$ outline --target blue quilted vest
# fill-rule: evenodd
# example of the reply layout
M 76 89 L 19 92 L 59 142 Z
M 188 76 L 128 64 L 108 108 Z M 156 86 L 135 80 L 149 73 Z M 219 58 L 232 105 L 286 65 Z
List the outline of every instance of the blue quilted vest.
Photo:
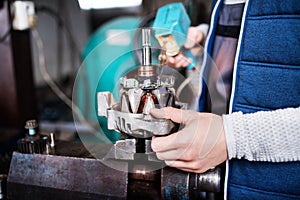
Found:
M 300 107 L 300 0 L 247 0 L 245 7 L 234 69 L 232 91 L 230 106 L 230 112 L 242 111 L 244 113 L 250 113 L 263 110 L 272 110 L 289 107 Z M 252 162 L 241 159 L 233 159 L 229 161 L 227 171 L 227 199 L 300 199 L 300 162 L 284 162 L 280 163 L 260 162 Z M 216 2 L 212 17 L 212 21 L 206 49 L 208 53 L 212 52 L 213 40 L 219 11 L 223 1 Z M 206 88 L 204 86 L 199 101 L 199 111 L 203 110 L 206 92 Z

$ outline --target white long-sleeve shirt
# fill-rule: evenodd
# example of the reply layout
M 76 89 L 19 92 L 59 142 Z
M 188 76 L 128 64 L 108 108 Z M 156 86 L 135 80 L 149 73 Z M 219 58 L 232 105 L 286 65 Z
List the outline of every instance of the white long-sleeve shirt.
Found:
M 243 114 L 242 112 L 238 112 L 226 115 L 223 115 L 223 119 L 229 159 L 234 158 L 243 158 L 252 161 L 266 161 L 275 162 L 296 161 L 300 161 L 300 107 L 296 108 L 289 108 L 272 111 L 261 111 L 249 114 Z

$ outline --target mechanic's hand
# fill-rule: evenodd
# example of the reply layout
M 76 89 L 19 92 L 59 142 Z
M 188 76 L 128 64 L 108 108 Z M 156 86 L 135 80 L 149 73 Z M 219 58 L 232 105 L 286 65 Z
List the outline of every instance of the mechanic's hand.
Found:
M 151 145 L 158 158 L 165 161 L 166 165 L 186 171 L 201 173 L 206 171 L 211 168 L 216 166 L 226 160 L 228 156 L 227 151 L 223 123 L 221 116 L 209 113 L 201 113 L 193 111 L 177 109 L 172 107 L 168 107 L 160 109 L 152 109 L 151 113 L 154 117 L 159 118 L 170 119 L 174 122 L 183 124 L 184 128 L 177 132 L 167 136 L 161 137 L 153 137 Z
M 192 54 L 196 57 L 199 55 L 202 48 L 199 44 L 203 44 L 205 39 L 204 33 L 196 28 L 197 27 L 190 27 L 187 34 L 187 40 L 184 46 L 185 49 L 191 50 Z M 177 54 L 179 55 L 173 57 L 171 56 L 167 56 L 166 64 L 173 67 L 178 68 L 182 67 L 186 67 L 192 63 L 192 59 L 190 58 L 185 57 L 182 53 Z

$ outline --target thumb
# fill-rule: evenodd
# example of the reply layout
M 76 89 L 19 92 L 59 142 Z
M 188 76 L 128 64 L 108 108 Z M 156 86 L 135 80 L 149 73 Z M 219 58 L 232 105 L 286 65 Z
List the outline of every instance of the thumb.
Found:
M 156 118 L 170 119 L 171 120 L 174 122 L 179 123 L 184 123 L 184 110 L 171 107 L 166 107 L 164 108 L 158 109 L 154 108 L 150 110 L 151 115 Z

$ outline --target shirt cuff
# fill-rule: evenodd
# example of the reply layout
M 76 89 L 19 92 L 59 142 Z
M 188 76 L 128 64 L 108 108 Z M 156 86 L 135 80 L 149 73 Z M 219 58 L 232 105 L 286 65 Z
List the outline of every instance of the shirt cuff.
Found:
M 236 143 L 234 135 L 233 124 L 233 123 L 231 115 L 224 115 L 222 116 L 223 120 L 223 125 L 225 134 L 227 149 L 228 155 L 228 159 L 231 159 L 236 157 Z

